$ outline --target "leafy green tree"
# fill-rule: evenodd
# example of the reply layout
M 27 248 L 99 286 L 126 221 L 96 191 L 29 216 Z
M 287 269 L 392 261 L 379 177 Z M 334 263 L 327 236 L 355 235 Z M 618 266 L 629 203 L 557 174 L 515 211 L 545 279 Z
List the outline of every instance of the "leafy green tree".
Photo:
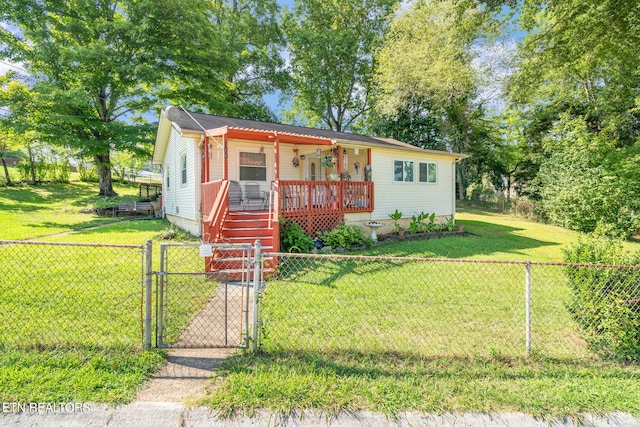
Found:
M 401 108 L 393 115 L 389 115 L 381 113 L 377 109 L 373 109 L 367 120 L 368 123 L 364 132 L 380 136 L 391 138 L 423 148 L 435 150 L 446 150 L 446 145 L 441 130 L 441 117 L 436 108 L 428 100 L 423 102 L 417 102 L 411 105 L 406 105 Z
M 379 67 L 376 75 L 379 86 L 379 92 L 376 102 L 376 113 L 393 121 L 417 118 L 430 118 L 433 128 L 431 146 L 435 148 L 444 148 L 470 154 L 463 167 L 457 168 L 458 198 L 464 198 L 465 188 L 470 182 L 480 180 L 491 163 L 489 142 L 492 137 L 491 122 L 485 119 L 483 107 L 474 101 L 478 92 L 479 79 L 472 63 L 475 55 L 471 48 L 482 32 L 480 14 L 476 8 L 469 8 L 460 14 L 455 1 L 418 0 L 393 21 L 377 56 Z M 411 141 L 421 145 L 419 141 Z
M 15 146 L 15 140 L 10 130 L 10 127 L 6 117 L 0 117 L 0 162 L 2 163 L 3 169 L 5 176 L 5 182 L 9 185 L 13 184 L 10 176 L 6 159 L 12 150 Z
M 296 0 L 293 11 L 284 13 L 283 24 L 290 53 L 291 90 L 293 94 L 293 105 L 292 118 L 299 117 L 303 122 L 313 125 L 321 123 L 332 131 L 347 131 L 356 121 L 371 108 L 372 79 L 375 68 L 374 54 L 378 48 L 397 0 L 364 0 L 355 2 L 350 0 Z
M 597 231 L 603 234 L 627 238 L 640 230 L 640 170 L 637 166 L 640 161 L 640 146 L 636 145 L 628 147 L 612 148 L 600 133 L 595 132 L 586 125 L 581 117 L 575 118 L 564 115 L 554 126 L 545 141 L 545 149 L 550 157 L 542 164 L 537 180 L 540 186 L 541 204 L 550 220 L 562 226 L 585 232 Z
M 82 156 L 90 156 L 97 166 L 101 195 L 113 195 L 110 154 L 113 148 L 139 154 L 152 139 L 153 129 L 142 116 L 153 109 L 159 100 L 205 105 L 209 111 L 250 115 L 244 92 L 254 87 L 251 82 L 265 67 L 250 67 L 254 60 L 263 64 L 269 56 L 257 28 L 249 28 L 260 19 L 249 19 L 253 11 L 274 7 L 275 1 L 204 2 L 197 0 L 132 0 L 110 1 L 0 0 L 0 19 L 9 25 L 0 29 L 0 58 L 21 63 L 32 75 L 31 79 L 23 83 L 35 96 L 38 114 L 31 122 L 45 141 L 77 148 Z M 256 32 L 249 42 L 228 39 L 239 30 Z M 16 113 L 13 101 L 9 98 L 8 106 Z

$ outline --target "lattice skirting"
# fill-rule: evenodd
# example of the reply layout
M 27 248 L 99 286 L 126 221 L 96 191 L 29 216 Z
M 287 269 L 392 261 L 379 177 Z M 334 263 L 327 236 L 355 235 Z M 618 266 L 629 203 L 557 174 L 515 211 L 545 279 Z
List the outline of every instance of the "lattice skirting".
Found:
M 298 214 L 294 213 L 290 214 L 284 214 L 285 219 L 295 222 L 303 228 L 308 235 L 315 237 L 317 232 L 322 231 L 328 231 L 340 225 L 344 220 L 344 213 L 317 213 L 305 215 L 306 214 Z

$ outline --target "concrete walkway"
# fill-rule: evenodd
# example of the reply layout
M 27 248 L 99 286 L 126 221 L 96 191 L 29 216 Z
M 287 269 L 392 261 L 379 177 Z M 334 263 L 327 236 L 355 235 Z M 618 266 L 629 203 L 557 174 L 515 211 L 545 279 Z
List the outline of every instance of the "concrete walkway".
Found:
M 136 402 L 119 408 L 111 408 L 101 405 L 91 405 L 86 413 L 32 413 L 10 414 L 0 418 L 0 426 L 31 426 L 64 427 L 102 426 L 117 427 L 183 427 L 218 426 L 241 427 L 270 426 L 289 426 L 310 427 L 314 426 L 347 427 L 379 426 L 384 427 L 398 426 L 450 427 L 502 427 L 506 426 L 527 427 L 560 426 L 564 427 L 583 426 L 606 427 L 618 426 L 629 427 L 640 426 L 638 420 L 624 414 L 616 413 L 605 416 L 588 416 L 581 420 L 568 418 L 556 420 L 540 420 L 524 414 L 513 413 L 497 414 L 451 414 L 435 415 L 412 413 L 403 413 L 395 420 L 391 420 L 380 414 L 370 413 L 345 413 L 335 417 L 305 411 L 286 418 L 270 413 L 261 413 L 253 417 L 241 417 L 228 420 L 217 420 L 209 409 L 204 407 L 188 408 L 179 403 L 171 402 Z

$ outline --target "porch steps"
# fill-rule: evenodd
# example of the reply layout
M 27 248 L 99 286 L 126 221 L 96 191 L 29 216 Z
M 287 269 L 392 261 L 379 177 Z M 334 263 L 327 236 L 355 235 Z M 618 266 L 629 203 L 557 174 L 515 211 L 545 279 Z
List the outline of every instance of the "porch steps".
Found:
M 253 245 L 257 239 L 261 241 L 263 251 L 268 252 L 273 250 L 273 230 L 269 228 L 269 213 L 264 211 L 241 211 L 236 212 L 229 212 L 225 221 L 222 231 L 222 239 L 224 243 L 239 244 L 248 244 Z M 207 271 L 215 272 L 226 276 L 231 280 L 241 280 L 244 272 L 245 263 L 254 263 L 253 256 L 242 258 L 242 250 L 226 249 L 218 249 L 215 257 L 207 261 Z M 273 270 L 270 268 L 264 273 L 267 274 Z

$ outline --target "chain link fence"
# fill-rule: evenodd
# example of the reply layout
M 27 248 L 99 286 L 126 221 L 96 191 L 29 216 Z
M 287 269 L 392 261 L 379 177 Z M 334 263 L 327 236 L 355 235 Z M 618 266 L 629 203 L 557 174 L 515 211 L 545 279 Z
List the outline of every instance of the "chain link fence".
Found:
M 626 359 L 640 359 L 640 266 L 618 266 L 328 255 L 258 254 L 265 262 L 258 274 L 263 280 L 253 280 L 255 248 L 245 245 L 206 245 L 211 254 L 203 254 L 201 244 L 161 244 L 159 271 L 152 271 L 151 242 L 144 245 L 102 245 L 0 241 L 0 348 L 43 348 L 89 346 L 151 345 L 154 330 L 158 347 L 246 347 L 251 340 L 265 351 L 390 352 L 428 356 L 518 356 L 533 353 L 555 358 L 587 358 L 597 354 Z
M 265 351 L 374 352 L 395 352 L 433 357 L 444 356 L 521 356 L 532 352 L 552 358 L 588 358 L 626 340 L 629 346 L 637 348 L 640 340 L 640 272 L 637 267 L 621 267 L 542 263 L 322 255 L 265 254 L 278 260 L 275 272 L 267 274 L 260 300 L 261 346 Z
M 127 245 L 105 245 L 8 241 L 0 241 L 0 346 L 7 348 L 38 348 L 108 346 L 142 346 L 144 338 L 145 314 L 145 246 Z
M 252 291 L 250 297 L 250 268 L 253 262 L 251 245 L 235 245 L 213 244 L 204 246 L 212 252 L 208 254 L 201 253 L 201 244 L 162 244 L 160 248 L 161 262 L 157 285 L 157 347 L 246 347 L 248 339 L 249 312 L 253 305 L 249 303 L 253 296 Z

